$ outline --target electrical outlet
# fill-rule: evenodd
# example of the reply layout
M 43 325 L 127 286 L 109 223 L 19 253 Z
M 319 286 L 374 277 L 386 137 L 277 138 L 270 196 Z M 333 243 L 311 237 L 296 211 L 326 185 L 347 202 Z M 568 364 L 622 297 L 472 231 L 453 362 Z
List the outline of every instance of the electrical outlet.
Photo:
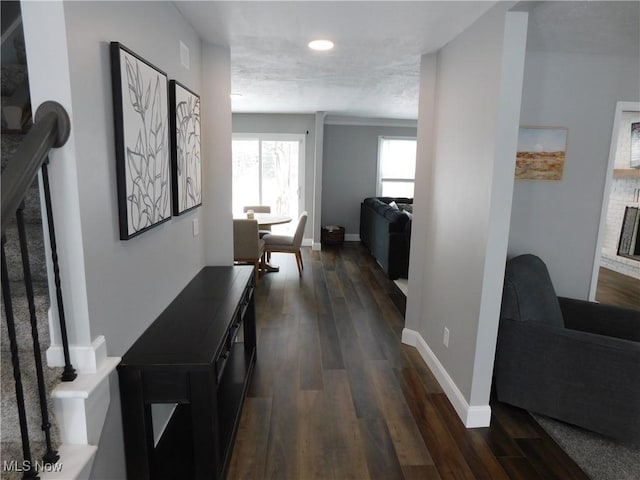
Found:
M 449 344 L 450 333 L 448 328 L 446 326 L 444 329 L 443 342 L 446 348 Z
M 199 222 L 198 218 L 194 218 L 192 222 L 193 232 L 193 236 L 195 237 L 199 235 Z

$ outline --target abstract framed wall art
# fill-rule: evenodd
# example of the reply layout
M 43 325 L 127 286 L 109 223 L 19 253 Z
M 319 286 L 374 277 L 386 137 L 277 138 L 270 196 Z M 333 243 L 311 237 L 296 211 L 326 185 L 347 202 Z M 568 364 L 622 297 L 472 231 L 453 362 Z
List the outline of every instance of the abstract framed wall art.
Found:
M 116 162 L 119 214 L 120 239 L 127 240 L 170 219 L 171 215 L 169 129 L 168 100 L 168 79 L 166 74 L 118 42 L 111 42 L 110 47 L 115 132 Z
M 568 129 L 563 127 L 520 127 L 519 131 L 515 173 L 515 179 L 552 180 L 561 180 L 565 163 Z
M 202 205 L 200 139 L 200 100 L 199 96 L 177 81 L 171 79 L 169 88 L 171 153 L 173 204 L 173 212 L 176 216 Z

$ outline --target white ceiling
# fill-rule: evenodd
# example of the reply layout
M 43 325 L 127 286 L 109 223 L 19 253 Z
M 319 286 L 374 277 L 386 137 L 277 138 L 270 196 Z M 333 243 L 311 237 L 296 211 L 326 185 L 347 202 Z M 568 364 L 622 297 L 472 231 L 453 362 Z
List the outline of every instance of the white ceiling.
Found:
M 612 55 L 640 56 L 640 1 L 565 1 L 543 2 L 524 2 L 525 7 L 530 4 L 527 48 L 533 50 Z
M 232 102 L 233 112 L 312 113 L 318 111 L 341 115 L 409 119 L 417 118 L 420 55 L 440 48 L 471 24 L 495 2 L 400 2 L 396 1 L 348 2 L 309 1 L 289 2 L 200 2 L 177 2 L 178 8 L 205 41 L 231 47 L 232 92 L 244 95 Z M 332 52 L 316 53 L 308 49 L 307 42 L 320 37 L 333 39 L 335 46 Z
M 243 96 L 232 101 L 233 112 L 274 113 L 311 113 L 322 111 L 335 115 L 398 119 L 417 119 L 420 55 L 438 50 L 470 25 L 496 2 L 472 1 L 296 1 L 283 2 L 263 1 L 177 1 L 176 6 L 204 40 L 214 44 L 230 46 L 232 91 Z M 520 8 L 530 10 L 529 48 L 580 52 L 637 54 L 640 47 L 640 2 L 521 2 Z M 329 38 L 335 42 L 335 50 L 323 53 L 313 52 L 306 45 L 314 38 Z

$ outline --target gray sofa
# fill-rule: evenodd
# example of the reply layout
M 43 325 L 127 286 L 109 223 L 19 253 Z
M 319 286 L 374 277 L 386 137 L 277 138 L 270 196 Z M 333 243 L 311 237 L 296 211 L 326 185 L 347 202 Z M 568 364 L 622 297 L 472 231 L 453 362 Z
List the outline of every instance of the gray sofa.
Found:
M 522 255 L 507 262 L 494 370 L 494 385 L 498 400 L 584 428 L 617 439 L 640 443 L 640 311 L 626 309 L 556 296 L 545 264 L 535 255 Z
M 376 259 L 382 268 L 386 272 L 390 279 L 407 278 L 408 274 L 409 257 L 412 216 L 411 212 L 413 199 L 392 197 L 368 197 L 361 203 L 360 220 L 360 239 L 362 243 Z M 393 201 L 398 207 L 390 206 Z

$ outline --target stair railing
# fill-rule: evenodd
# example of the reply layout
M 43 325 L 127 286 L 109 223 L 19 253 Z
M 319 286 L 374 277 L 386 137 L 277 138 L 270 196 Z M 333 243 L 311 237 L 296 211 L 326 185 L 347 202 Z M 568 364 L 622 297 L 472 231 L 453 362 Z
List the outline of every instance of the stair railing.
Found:
M 63 304 L 50 189 L 48 175 L 48 156 L 51 149 L 62 147 L 70 136 L 70 120 L 64 108 L 56 102 L 49 101 L 42 104 L 38 109 L 35 116 L 35 122 L 2 173 L 1 184 L 1 258 L 2 290 L 15 384 L 16 397 L 24 460 L 23 478 L 37 478 L 36 463 L 32 462 L 20 365 L 10 280 L 5 251 L 7 227 L 12 223 L 15 216 L 18 229 L 19 245 L 32 334 L 40 408 L 46 451 L 42 461 L 47 464 L 55 463 L 59 458 L 56 451 L 52 447 L 49 418 L 40 344 L 38 334 L 35 302 L 23 212 L 25 198 L 39 171 L 42 172 L 43 188 L 51 250 L 62 343 L 65 363 L 61 381 L 72 381 L 77 376 L 70 360 L 68 339 Z

